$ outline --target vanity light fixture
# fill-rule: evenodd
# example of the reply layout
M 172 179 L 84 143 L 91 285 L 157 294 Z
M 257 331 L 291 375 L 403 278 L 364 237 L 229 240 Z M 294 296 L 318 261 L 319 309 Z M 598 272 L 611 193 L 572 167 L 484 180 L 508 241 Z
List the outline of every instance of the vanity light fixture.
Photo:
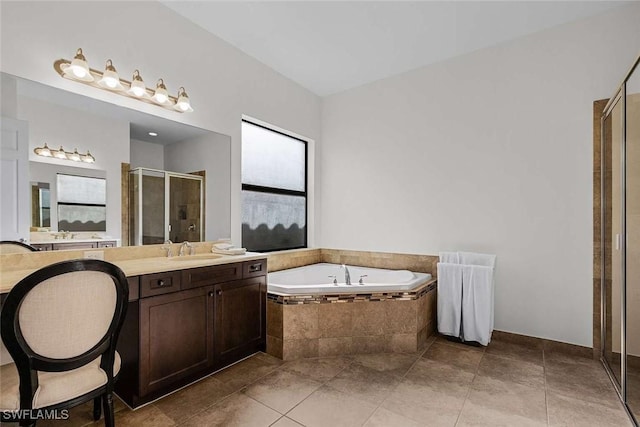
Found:
M 146 87 L 138 69 L 134 71 L 132 81 L 120 78 L 111 59 L 107 60 L 105 70 L 101 71 L 90 68 L 82 49 L 78 49 L 73 60 L 60 59 L 54 62 L 54 68 L 59 75 L 65 78 L 83 83 L 131 98 L 163 107 L 167 109 L 183 113 L 193 111 L 187 94 L 183 86 L 179 88 L 177 96 L 169 95 L 168 91 L 163 79 L 159 79 L 155 89 L 150 89 Z
M 94 163 L 95 159 L 88 150 L 86 154 L 80 154 L 76 148 L 73 152 L 66 152 L 62 146 L 57 150 L 49 148 L 45 142 L 44 147 L 36 147 L 33 152 L 37 155 L 45 157 L 53 157 L 59 159 L 65 160 L 69 160 L 77 162 Z

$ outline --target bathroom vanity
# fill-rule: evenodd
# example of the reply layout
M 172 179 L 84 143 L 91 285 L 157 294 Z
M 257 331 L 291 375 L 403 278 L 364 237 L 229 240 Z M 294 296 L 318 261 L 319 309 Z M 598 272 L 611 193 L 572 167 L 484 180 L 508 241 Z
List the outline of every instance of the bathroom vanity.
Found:
M 70 239 L 66 240 L 54 241 L 49 242 L 33 243 L 30 245 L 40 251 L 64 250 L 77 249 L 109 248 L 118 247 L 117 240 L 112 240 L 82 239 L 84 240 L 76 239 Z
M 162 246 L 100 248 L 106 260 L 119 266 L 127 276 L 129 287 L 129 300 L 126 317 L 118 342 L 117 350 L 121 357 L 121 367 L 115 387 L 116 394 L 133 408 L 156 399 L 259 351 L 266 351 L 266 322 L 267 264 L 266 255 L 253 253 L 237 256 L 215 255 L 210 252 L 210 243 L 193 243 L 197 254 L 190 256 L 161 257 Z M 76 259 L 86 256 L 84 249 L 52 252 L 31 252 L 26 257 L 22 254 L 3 255 L 0 271 L 0 301 L 15 284 L 41 266 L 68 259 Z
M 247 261 L 141 275 L 129 278 L 130 298 L 127 315 L 118 344 L 118 351 L 122 359 L 122 366 L 115 392 L 131 407 L 136 407 L 159 397 L 256 352 L 265 350 L 266 340 L 266 259 L 256 259 Z

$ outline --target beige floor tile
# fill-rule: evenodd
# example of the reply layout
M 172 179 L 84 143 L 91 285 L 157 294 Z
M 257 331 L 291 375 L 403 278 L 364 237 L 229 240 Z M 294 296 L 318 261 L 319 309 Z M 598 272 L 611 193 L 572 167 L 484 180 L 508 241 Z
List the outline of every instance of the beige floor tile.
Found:
M 488 346 L 486 350 L 486 354 L 500 355 L 500 356 L 513 358 L 536 364 L 542 366 L 543 364 L 543 353 L 541 341 L 538 345 L 529 345 L 500 340 L 493 340 Z
M 282 369 L 302 375 L 319 382 L 326 382 L 350 365 L 351 361 L 347 358 L 343 357 L 333 357 L 331 358 L 325 358 L 303 359 L 287 362 L 282 367 Z
M 408 418 L 418 423 L 425 423 L 430 426 L 438 427 L 443 426 L 454 426 L 461 410 L 468 391 L 459 386 L 456 390 L 449 389 L 445 391 L 440 389 L 438 385 L 429 386 L 413 382 L 405 378 L 380 406 L 390 411 L 399 413 Z
M 366 401 L 376 405 L 382 402 L 395 388 L 399 382 L 400 378 L 394 375 L 369 368 L 357 364 L 353 364 L 345 369 L 326 384 L 331 387 L 364 401 Z
M 343 426 L 348 427 L 362 425 L 376 409 L 375 405 L 360 400 L 326 386 L 323 386 L 306 399 L 287 414 L 288 417 L 308 427 L 325 427 L 330 426 L 335 427 L 339 427 Z
M 244 393 L 261 403 L 283 414 L 290 410 L 322 385 L 321 383 L 291 372 L 282 370 L 278 370 L 264 377 L 258 381 L 248 386 L 244 391 Z
M 629 427 L 632 425 L 620 403 L 617 408 L 597 404 L 558 394 L 553 392 L 549 392 L 547 398 L 549 417 L 549 426 L 556 427 L 562 426 L 565 427 Z
M 378 408 L 363 426 L 366 427 L 418 427 L 422 425 L 408 418 L 383 408 Z
M 286 417 L 282 417 L 270 426 L 274 427 L 301 427 L 301 424 L 298 423 Z
M 490 377 L 507 382 L 511 382 L 531 387 L 544 388 L 544 368 L 539 365 L 521 360 L 485 353 L 480 363 L 478 371 L 478 375 Z
M 283 360 L 273 356 L 264 352 L 259 352 L 252 356 L 268 364 L 279 366 L 285 363 Z
M 163 398 L 154 403 L 161 411 L 178 424 L 209 407 L 234 392 L 233 388 L 211 377 L 210 377 Z
M 278 368 L 278 365 L 273 364 L 261 357 L 252 356 L 225 369 L 215 374 L 214 378 L 231 387 L 236 391 L 268 374 Z
M 385 372 L 399 376 L 404 376 L 419 357 L 420 353 L 409 354 L 391 353 L 380 353 L 378 354 L 364 354 L 352 356 L 353 362 L 374 370 L 381 372 Z
M 428 359 L 448 364 L 457 368 L 468 372 L 475 373 L 477 369 L 483 354 L 482 352 L 471 350 L 456 346 L 447 345 L 440 342 L 436 342 L 424 353 L 422 357 Z
M 577 358 L 577 360 L 565 359 L 561 362 L 556 360 L 552 362 L 547 360 L 545 355 L 545 368 L 547 389 L 557 394 L 608 406 L 612 408 L 617 408 L 619 404 L 619 400 L 611 382 L 606 373 L 602 365 L 598 362 L 592 360 Z
M 69 418 L 66 420 L 40 420 L 36 423 L 38 427 L 80 427 L 93 423 L 93 400 L 90 401 L 75 407 L 74 407 L 69 410 Z M 128 410 L 125 404 L 116 396 L 114 396 L 114 412 L 116 413 L 123 410 Z M 102 411 L 102 419 L 98 422 L 104 424 L 104 413 Z M 2 423 L 2 427 L 12 425 L 7 423 Z
M 512 426 L 519 425 L 544 426 L 547 422 L 546 402 L 544 389 L 530 387 L 510 382 L 505 382 L 488 377 L 476 376 L 471 387 L 471 391 L 464 405 L 458 425 L 497 425 Z
M 425 387 L 425 390 L 431 390 L 441 392 L 456 398 L 465 397 L 470 389 L 471 384 L 475 376 L 474 374 L 459 369 L 450 365 L 436 361 L 420 358 L 405 375 L 404 379 L 417 385 Z
M 178 425 L 175 422 L 162 412 L 159 408 L 152 404 L 134 411 L 128 410 L 123 410 L 116 413 L 115 420 L 115 425 L 119 427 L 166 427 Z M 100 420 L 92 425 L 99 426 L 104 426 L 104 420 Z
M 232 427 L 236 426 L 249 427 L 265 427 L 270 425 L 280 418 L 281 414 L 267 407 L 242 393 L 235 393 L 191 418 L 187 419 L 184 424 L 191 427 L 210 427 L 217 426 Z

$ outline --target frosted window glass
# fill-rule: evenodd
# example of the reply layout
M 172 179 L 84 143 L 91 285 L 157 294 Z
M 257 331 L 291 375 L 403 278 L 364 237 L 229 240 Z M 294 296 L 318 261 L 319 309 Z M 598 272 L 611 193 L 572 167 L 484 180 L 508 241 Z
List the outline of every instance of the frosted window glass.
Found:
M 242 122 L 242 183 L 254 185 L 300 191 L 306 191 L 305 178 L 305 143 L 295 139 L 246 122 Z
M 70 175 L 57 174 L 57 198 L 59 203 L 74 203 L 87 204 L 106 205 L 106 180 L 101 178 L 94 178 Z
M 306 243 L 306 197 L 246 191 L 242 191 L 242 232 L 243 246 L 250 250 L 270 250 L 297 247 L 304 247 Z
M 68 205 L 60 204 L 58 207 L 58 229 L 68 231 L 106 231 L 106 206 Z

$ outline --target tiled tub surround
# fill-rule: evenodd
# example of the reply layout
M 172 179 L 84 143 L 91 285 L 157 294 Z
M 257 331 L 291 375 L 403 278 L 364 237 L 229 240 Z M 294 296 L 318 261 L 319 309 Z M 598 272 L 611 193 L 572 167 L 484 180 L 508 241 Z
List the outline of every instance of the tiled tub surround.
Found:
M 351 293 L 311 295 L 283 295 L 269 294 L 267 304 L 267 353 L 285 360 L 313 357 L 386 352 L 404 353 L 417 351 L 425 345 L 427 338 L 436 331 L 436 279 L 432 280 L 409 292 Z M 402 269 L 435 275 L 438 256 L 433 256 L 336 250 L 332 249 L 309 249 L 279 252 L 269 255 L 268 268 L 270 272 L 324 262 L 390 269 Z

